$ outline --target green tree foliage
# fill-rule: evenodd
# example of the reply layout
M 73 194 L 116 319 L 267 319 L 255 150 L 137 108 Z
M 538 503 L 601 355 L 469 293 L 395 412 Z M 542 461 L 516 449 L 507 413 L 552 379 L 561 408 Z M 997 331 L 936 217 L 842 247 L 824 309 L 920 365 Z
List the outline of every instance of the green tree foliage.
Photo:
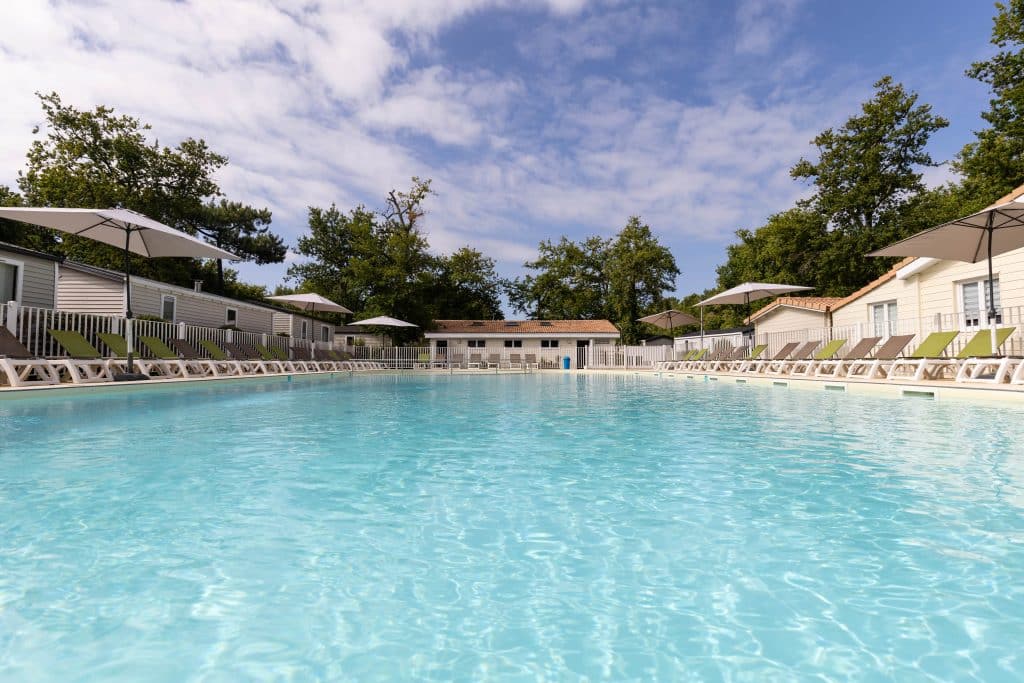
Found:
M 976 140 L 966 145 L 955 160 L 954 166 L 963 176 L 970 196 L 993 201 L 1024 183 L 1024 0 L 1010 0 L 1006 3 L 996 3 L 997 12 L 990 41 L 1000 50 L 987 60 L 976 62 L 966 71 L 967 75 L 988 85 L 992 95 L 988 110 L 980 115 L 990 126 L 976 133 Z
M 544 241 L 538 247 L 538 258 L 523 265 L 533 272 L 509 284 L 509 300 L 514 308 L 534 318 L 545 319 L 609 319 L 616 323 L 628 343 L 636 343 L 643 329 L 635 320 L 663 303 L 665 291 L 673 288 L 675 279 L 679 272 L 671 252 L 657 241 L 649 227 L 634 215 L 612 240 L 593 236 L 577 243 L 563 236 L 558 242 Z
M 791 170 L 792 177 L 812 182 L 816 193 L 806 204 L 822 214 L 833 228 L 849 233 L 875 229 L 892 221 L 908 198 L 922 191 L 924 187 L 919 167 L 937 166 L 925 148 L 932 133 L 949 125 L 946 119 L 932 114 L 930 105 L 917 103 L 917 93 L 908 93 L 888 76 L 874 83 L 875 95 L 861 106 L 861 114 L 852 116 L 839 130 L 827 129 L 814 138 L 813 143 L 819 151 L 816 164 L 802 158 Z
M 272 213 L 268 208 L 259 209 L 222 198 L 219 202 L 210 202 L 203 206 L 193 225 L 194 232 L 219 247 L 225 249 L 247 261 L 251 261 L 260 265 L 283 262 L 287 249 L 281 237 L 269 231 Z M 216 275 L 217 291 L 224 293 L 228 291 L 222 259 L 216 260 Z M 237 286 L 237 277 L 234 282 Z
M 497 274 L 495 261 L 477 250 L 465 246 L 446 256 L 437 258 L 434 303 L 436 319 L 497 319 L 502 317 L 500 296 L 506 285 L 505 280 Z
M 533 272 L 508 284 L 508 297 L 513 308 L 535 319 L 604 319 L 609 317 L 609 285 L 604 269 L 610 241 L 594 236 L 576 243 L 563 236 L 558 242 L 547 240 L 541 242 L 538 248 L 538 258 L 523 265 Z
M 675 279 L 680 273 L 673 256 L 667 248 L 661 245 L 653 235 L 649 226 L 640 222 L 639 216 L 632 216 L 615 238 L 608 249 L 605 270 L 609 284 L 609 303 L 612 315 L 626 343 L 637 343 L 642 335 L 642 324 L 636 320 L 663 300 L 665 291 L 674 289 Z
M 910 93 L 888 76 L 874 83 L 875 95 L 862 105 L 860 114 L 851 116 L 839 130 L 826 129 L 812 141 L 819 151 L 816 164 L 802 158 L 791 170 L 792 177 L 812 182 L 815 194 L 801 205 L 820 214 L 827 222 L 832 233 L 829 246 L 819 267 L 828 273 L 828 285 L 823 291 L 839 295 L 851 292 L 884 272 L 891 264 L 890 260 L 865 258 L 865 254 L 909 234 L 902 219 L 909 200 L 925 191 L 920 168 L 937 165 L 925 148 L 930 136 L 948 125 L 948 120 L 932 114 L 930 105 L 918 104 L 917 93 Z
M 261 262 L 281 261 L 284 255 L 279 239 L 266 231 L 270 213 L 231 203 L 213 203 L 222 194 L 212 175 L 227 163 L 227 158 L 211 150 L 202 139 L 187 138 L 172 148 L 148 139 L 150 127 L 131 116 L 117 115 L 112 108 L 101 106 L 85 112 L 63 103 L 57 94 L 39 95 L 46 124 L 27 152 L 27 169 L 19 175 L 18 184 L 25 205 L 98 208 L 121 207 L 132 209 L 181 230 L 195 234 L 208 218 L 216 224 L 202 234 L 220 236 L 224 248 Z M 54 240 L 57 250 L 70 258 L 105 267 L 122 268 L 124 255 L 117 249 L 82 238 L 62 236 Z M 188 259 L 133 259 L 133 272 L 185 286 L 202 273 L 198 262 Z M 245 222 L 246 211 L 254 214 L 251 227 Z
M 309 234 L 298 239 L 297 251 L 309 261 L 290 266 L 287 278 L 299 284 L 302 291 L 315 291 L 352 309 L 358 317 L 388 315 L 412 322 L 426 330 L 435 318 L 492 318 L 501 316 L 499 297 L 503 282 L 496 274 L 494 261 L 469 248 L 463 248 L 448 256 L 436 257 L 429 252 L 428 242 L 420 227 L 425 213 L 425 202 L 431 194 L 430 181 L 413 178 L 412 188 L 406 192 L 388 192 L 385 209 L 375 212 L 361 206 L 344 213 L 333 205 L 326 209 L 311 206 L 309 213 Z M 419 333 L 388 330 L 393 337 L 408 338 Z

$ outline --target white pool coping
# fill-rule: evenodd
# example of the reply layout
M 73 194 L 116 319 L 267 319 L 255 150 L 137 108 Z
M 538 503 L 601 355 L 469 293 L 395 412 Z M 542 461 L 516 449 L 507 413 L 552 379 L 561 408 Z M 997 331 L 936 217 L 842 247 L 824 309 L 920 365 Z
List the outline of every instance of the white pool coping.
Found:
M 888 381 L 883 379 L 843 378 L 835 379 L 742 373 L 682 371 L 660 371 L 641 369 L 593 369 L 573 370 L 551 369 L 435 369 L 418 369 L 346 371 L 330 371 L 311 373 L 283 373 L 240 376 L 173 378 L 154 378 L 138 382 L 104 382 L 83 384 L 35 385 L 23 387 L 0 387 L 0 400 L 67 394 L 84 395 L 102 393 L 138 391 L 214 382 L 233 383 L 282 381 L 286 382 L 368 375 L 420 375 L 481 376 L 534 374 L 615 375 L 643 377 L 665 381 L 700 381 L 812 391 L 825 391 L 905 398 L 964 401 L 975 401 L 1024 404 L 1024 385 L 962 383 L 940 380 L 928 380 L 920 382 Z

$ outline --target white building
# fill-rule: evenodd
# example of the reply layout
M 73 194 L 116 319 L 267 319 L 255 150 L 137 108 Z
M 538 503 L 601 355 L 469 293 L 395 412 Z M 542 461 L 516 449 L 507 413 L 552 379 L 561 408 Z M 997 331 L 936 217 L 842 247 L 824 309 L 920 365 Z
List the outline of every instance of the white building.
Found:
M 613 344 L 621 338 L 618 329 L 609 320 L 436 320 L 435 329 L 424 333 L 434 357 L 446 357 L 455 363 L 478 354 L 485 358 L 493 354 L 506 359 L 512 354 L 522 355 L 531 354 L 551 365 L 558 365 L 563 357 L 568 356 L 572 367 L 585 367 L 590 352 L 596 352 L 601 345 Z

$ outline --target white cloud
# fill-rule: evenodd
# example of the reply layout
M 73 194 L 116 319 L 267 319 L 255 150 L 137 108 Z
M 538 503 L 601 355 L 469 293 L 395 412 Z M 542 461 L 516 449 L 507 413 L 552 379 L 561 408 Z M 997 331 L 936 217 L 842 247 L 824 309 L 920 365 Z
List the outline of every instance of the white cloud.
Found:
M 805 0 L 740 0 L 736 10 L 737 34 L 735 48 L 737 53 L 760 55 L 766 54 L 789 32 L 790 24 L 798 8 Z
M 218 178 L 228 196 L 274 210 L 275 226 L 293 246 L 303 227 L 307 206 L 336 203 L 345 210 L 363 201 L 375 207 L 389 187 L 406 188 L 411 176 L 433 177 L 438 196 L 431 199 L 426 223 L 434 250 L 448 251 L 468 243 L 498 259 L 505 273 L 532 256 L 539 240 L 564 234 L 611 234 L 636 212 L 669 240 L 721 240 L 737 228 L 754 226 L 804 191 L 786 175 L 812 136 L 858 100 L 859 91 L 810 92 L 786 78 L 811 60 L 798 50 L 758 74 L 759 87 L 770 67 L 779 69 L 769 96 L 756 98 L 745 92 L 746 81 L 733 75 L 690 97 L 672 97 L 637 75 L 649 64 L 684 63 L 700 51 L 688 43 L 697 29 L 682 14 L 607 1 L 592 10 L 584 0 L 361 0 L 312 3 L 305 0 L 244 0 L 116 3 L 111 0 L 36 2 L 19 4 L 18 29 L 0 33 L 0 64 L 8 96 L 0 112 L 0 183 L 13 183 L 41 114 L 33 91 L 58 91 L 68 103 L 84 109 L 102 103 L 150 122 L 166 144 L 187 136 L 201 137 L 232 160 Z M 535 57 L 542 66 L 527 73 L 438 60 L 445 28 L 494 8 L 533 16 L 541 27 L 534 35 L 516 38 L 516 54 Z M 773 24 L 794 11 L 798 0 L 741 3 L 737 50 L 758 54 L 782 29 Z M 630 49 L 666 34 L 677 39 L 668 55 L 647 52 L 624 72 L 579 78 L 569 67 L 623 56 Z M 245 266 L 243 275 L 273 286 L 285 268 Z

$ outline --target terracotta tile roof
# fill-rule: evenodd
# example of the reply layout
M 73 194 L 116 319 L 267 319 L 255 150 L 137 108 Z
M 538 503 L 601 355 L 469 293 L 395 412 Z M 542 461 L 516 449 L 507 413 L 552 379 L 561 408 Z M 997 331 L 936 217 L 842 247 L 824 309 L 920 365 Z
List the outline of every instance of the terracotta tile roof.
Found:
M 493 334 L 619 334 L 617 329 L 609 320 L 434 320 L 435 329 L 426 333 L 459 334 L 466 333 Z
M 781 296 L 764 308 L 751 315 L 748 321 L 753 321 L 780 307 L 786 306 L 810 310 L 824 311 L 833 308 L 835 304 L 841 300 L 839 297 L 803 297 Z

